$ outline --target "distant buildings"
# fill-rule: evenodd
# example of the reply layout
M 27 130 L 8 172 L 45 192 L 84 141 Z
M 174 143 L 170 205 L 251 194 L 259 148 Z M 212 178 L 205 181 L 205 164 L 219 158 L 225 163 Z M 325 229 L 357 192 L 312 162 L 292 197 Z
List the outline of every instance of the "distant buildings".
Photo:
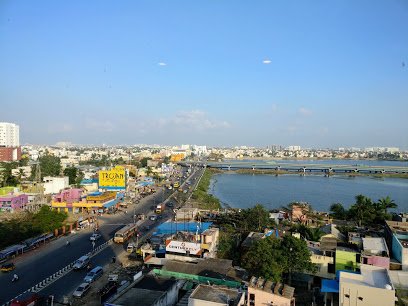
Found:
M 0 122 L 0 161 L 16 161 L 21 159 L 21 150 L 19 138 L 19 126 L 13 123 Z

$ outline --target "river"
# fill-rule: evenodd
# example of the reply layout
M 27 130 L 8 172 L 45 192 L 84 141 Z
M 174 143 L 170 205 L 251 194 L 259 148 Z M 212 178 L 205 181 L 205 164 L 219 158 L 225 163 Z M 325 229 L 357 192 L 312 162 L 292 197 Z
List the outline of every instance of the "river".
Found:
M 308 202 L 315 210 L 328 211 L 331 203 L 342 203 L 346 208 L 355 203 L 355 195 L 362 194 L 376 201 L 380 198 L 388 196 L 398 204 L 396 211 L 403 211 L 408 212 L 408 179 L 398 178 L 376 178 L 367 176 L 353 177 L 341 175 L 326 177 L 322 175 L 309 175 L 301 176 L 296 174 L 280 175 L 240 174 L 229 172 L 214 175 L 211 181 L 209 192 L 218 198 L 224 204 L 237 208 L 247 208 L 259 203 L 269 209 L 278 208 L 296 201 Z M 354 161 L 354 164 L 375 166 L 380 165 L 387 166 L 391 165 L 400 166 L 407 166 L 407 163 L 380 161 Z M 291 161 L 285 160 L 284 162 L 305 163 L 327 163 L 327 161 Z M 343 164 L 341 160 L 332 161 L 331 164 Z M 266 161 L 253 161 L 262 163 Z

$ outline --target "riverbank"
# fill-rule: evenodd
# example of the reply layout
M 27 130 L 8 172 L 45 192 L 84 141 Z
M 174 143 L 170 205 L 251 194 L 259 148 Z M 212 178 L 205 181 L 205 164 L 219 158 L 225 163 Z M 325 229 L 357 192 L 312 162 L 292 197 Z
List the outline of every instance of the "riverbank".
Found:
M 193 206 L 202 209 L 208 209 L 212 210 L 221 209 L 221 203 L 219 199 L 212 195 L 208 193 L 209 188 L 211 179 L 214 174 L 223 173 L 223 171 L 214 169 L 210 169 L 206 168 L 204 173 L 196 189 L 193 193 L 192 198 L 193 202 Z

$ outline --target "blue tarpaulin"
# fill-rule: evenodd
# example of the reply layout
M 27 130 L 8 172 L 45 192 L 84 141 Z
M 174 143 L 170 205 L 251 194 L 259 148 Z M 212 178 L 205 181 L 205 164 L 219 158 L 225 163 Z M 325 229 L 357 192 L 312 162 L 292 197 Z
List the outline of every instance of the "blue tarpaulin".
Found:
M 199 234 L 208 229 L 212 224 L 212 222 L 166 222 L 158 226 L 157 231 L 153 234 L 168 234 L 175 233 L 181 231 L 196 232 L 197 230 L 197 225 L 198 227 L 198 232 Z
M 322 281 L 321 292 L 324 293 L 338 293 L 339 291 L 339 282 L 336 280 L 329 280 L 323 279 Z
M 104 204 L 103 205 L 104 208 L 108 208 L 113 206 L 117 204 L 118 202 L 118 200 L 116 199 L 113 200 L 108 202 Z

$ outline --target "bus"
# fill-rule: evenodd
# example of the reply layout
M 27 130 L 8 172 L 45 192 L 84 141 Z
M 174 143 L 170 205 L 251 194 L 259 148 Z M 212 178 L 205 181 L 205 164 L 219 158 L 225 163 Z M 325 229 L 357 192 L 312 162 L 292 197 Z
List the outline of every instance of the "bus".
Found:
M 114 242 L 117 243 L 123 243 L 125 242 L 137 232 L 137 224 L 130 224 L 126 225 L 115 233 L 114 238 Z

